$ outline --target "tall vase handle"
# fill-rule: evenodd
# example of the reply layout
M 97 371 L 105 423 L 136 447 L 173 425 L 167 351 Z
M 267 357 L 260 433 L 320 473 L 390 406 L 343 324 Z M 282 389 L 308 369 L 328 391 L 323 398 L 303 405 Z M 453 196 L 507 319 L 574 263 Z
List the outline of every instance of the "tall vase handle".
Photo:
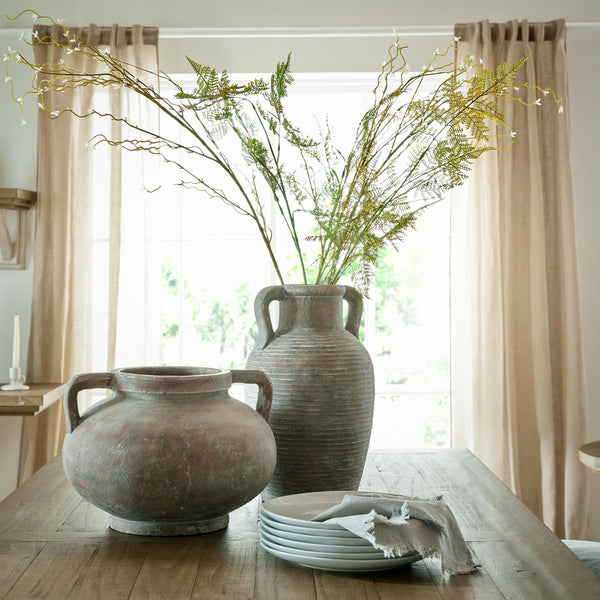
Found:
M 348 311 L 345 325 L 345 329 L 357 338 L 359 337 L 360 326 L 363 308 L 363 297 L 356 289 L 350 286 L 345 286 L 345 292 L 343 297 L 348 303 Z
M 275 336 L 269 311 L 269 306 L 272 301 L 280 300 L 284 297 L 285 293 L 284 289 L 282 285 L 276 285 L 263 288 L 257 295 L 255 299 L 254 306 L 255 316 L 258 328 L 258 337 L 256 343 L 257 348 L 264 349 L 268 344 L 272 342 Z
M 76 427 L 80 424 L 82 418 L 79 412 L 77 401 L 78 393 L 86 389 L 114 389 L 113 378 L 113 373 L 107 372 L 101 373 L 87 373 L 75 375 L 67 384 L 64 395 L 64 409 L 67 428 L 67 433 L 72 433 Z
M 259 370 L 231 370 L 232 383 L 253 383 L 259 385 L 259 391 L 256 406 L 256 410 L 264 419 L 269 424 L 273 393 L 273 389 L 271 381 L 265 373 Z

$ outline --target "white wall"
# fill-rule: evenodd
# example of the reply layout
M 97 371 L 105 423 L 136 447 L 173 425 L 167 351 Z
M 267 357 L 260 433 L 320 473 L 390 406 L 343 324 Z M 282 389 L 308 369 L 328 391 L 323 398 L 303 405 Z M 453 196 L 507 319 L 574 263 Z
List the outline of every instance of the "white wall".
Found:
M 139 23 L 164 27 L 364 27 L 449 26 L 455 23 L 480 20 L 505 21 L 517 18 L 535 21 L 565 18 L 568 23 L 600 22 L 600 3 L 587 0 L 506 0 L 502 3 L 462 0 L 445 3 L 434 0 L 411 2 L 399 0 L 306 0 L 299 2 L 276 0 L 205 2 L 142 0 L 110 0 L 74 3 L 70 0 L 45 0 L 41 5 L 46 14 L 65 19 L 67 24 L 82 25 L 92 22 L 102 25 Z M 597 169 L 600 162 L 600 120 L 596 113 L 600 94 L 600 32 L 576 33 L 568 32 L 570 106 L 576 221 L 589 410 L 589 440 L 600 439 L 600 316 L 600 280 L 598 276 L 600 205 L 598 201 Z M 385 54 L 387 39 L 336 39 L 330 40 L 274 39 L 266 45 L 249 39 L 238 40 L 161 41 L 161 67 L 168 71 L 187 71 L 183 57 L 188 54 L 206 63 L 235 72 L 252 71 L 266 72 L 291 50 L 295 72 L 338 70 L 370 71 L 377 68 Z M 5 89 L 0 88 L 0 187 L 22 187 L 35 190 L 35 119 L 30 106 L 28 125 L 21 128 L 19 116 Z M 31 268 L 25 271 L 0 271 L 0 376 L 9 367 L 12 314 L 17 311 L 22 315 L 25 347 L 31 298 Z M 406 38 L 411 50 L 409 61 L 418 64 L 437 47 L 446 47 L 446 38 Z M 0 455 L 7 454 L 3 448 L 8 444 L 3 431 L 16 432 L 19 420 L 0 419 Z M 23 8 L 22 0 L 2 0 L 2 10 L 14 15 Z M 600 506 L 600 477 L 592 477 L 591 506 Z M 592 510 L 592 537 L 600 541 L 600 512 Z M 0 28 L 0 44 L 16 46 Z M 0 496 L 6 475 L 0 460 Z M 32 22 L 26 19 L 24 29 Z

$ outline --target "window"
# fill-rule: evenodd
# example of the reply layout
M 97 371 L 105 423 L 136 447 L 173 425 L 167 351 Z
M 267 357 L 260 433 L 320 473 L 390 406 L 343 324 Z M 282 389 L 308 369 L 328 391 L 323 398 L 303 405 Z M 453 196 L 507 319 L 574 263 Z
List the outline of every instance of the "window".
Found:
M 204 197 L 201 193 L 170 184 L 179 180 L 179 174 L 167 167 L 161 170 L 161 190 L 145 201 L 145 223 L 149 271 L 163 363 L 243 368 L 256 336 L 253 309 L 254 295 L 264 286 L 278 283 L 251 220 L 219 202 Z M 365 307 L 362 331 L 363 340 L 373 360 L 376 377 L 376 409 L 371 446 L 378 449 L 407 447 L 450 446 L 448 347 L 448 242 L 449 228 L 447 207 L 439 204 L 421 218 L 418 228 L 399 247 L 397 252 L 390 250 L 382 256 Z M 359 117 L 369 104 L 374 77 L 364 74 L 342 75 L 298 75 L 288 103 L 297 123 L 314 128 L 326 113 L 340 147 L 350 144 Z M 292 254 L 292 250 L 274 214 L 270 215 L 278 255 Z M 96 242 L 100 248 L 106 237 L 100 234 Z

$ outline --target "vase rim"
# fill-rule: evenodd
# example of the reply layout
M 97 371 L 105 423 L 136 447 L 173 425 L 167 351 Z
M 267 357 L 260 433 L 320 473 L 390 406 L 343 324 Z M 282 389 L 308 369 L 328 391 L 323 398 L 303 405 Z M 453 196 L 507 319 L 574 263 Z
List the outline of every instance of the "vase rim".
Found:
M 232 382 L 232 376 L 230 371 L 216 368 L 189 366 L 142 366 L 140 367 L 126 367 L 113 370 L 118 389 L 126 391 L 133 391 L 163 393 L 183 393 L 206 392 L 230 389 Z
M 148 366 L 126 367 L 114 369 L 115 372 L 131 375 L 135 375 L 153 377 L 192 377 L 212 375 L 230 372 L 225 370 L 217 368 L 195 366 L 177 365 L 161 365 L 159 366 Z
M 332 284 L 286 284 L 282 286 L 286 295 L 291 296 L 343 296 L 345 293 L 348 286 Z

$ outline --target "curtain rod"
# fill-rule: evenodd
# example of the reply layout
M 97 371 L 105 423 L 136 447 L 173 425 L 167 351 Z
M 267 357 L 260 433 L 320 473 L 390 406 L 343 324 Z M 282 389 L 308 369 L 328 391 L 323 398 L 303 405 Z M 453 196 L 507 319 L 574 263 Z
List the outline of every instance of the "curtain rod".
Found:
M 396 34 L 402 37 L 420 37 L 449 36 L 453 35 L 453 26 L 444 25 L 440 26 L 409 26 L 387 27 L 308 27 L 236 28 L 232 27 L 214 28 L 198 28 L 176 27 L 159 28 L 159 39 L 221 39 L 234 38 L 243 39 L 256 38 L 260 39 L 273 38 L 367 38 L 392 37 Z M 573 33 L 600 32 L 600 22 L 574 22 L 567 24 L 567 31 Z M 0 28 L 0 37 L 11 36 L 22 31 L 22 28 Z
M 159 28 L 159 38 L 166 39 L 174 39 L 245 38 L 336 38 L 340 37 L 353 38 L 366 38 L 391 37 L 397 34 L 401 37 L 453 36 L 453 26 L 410 26 L 388 27 L 317 27 L 259 28 Z M 567 23 L 567 30 L 574 33 L 589 32 L 600 32 L 600 22 L 582 22 L 580 23 Z

